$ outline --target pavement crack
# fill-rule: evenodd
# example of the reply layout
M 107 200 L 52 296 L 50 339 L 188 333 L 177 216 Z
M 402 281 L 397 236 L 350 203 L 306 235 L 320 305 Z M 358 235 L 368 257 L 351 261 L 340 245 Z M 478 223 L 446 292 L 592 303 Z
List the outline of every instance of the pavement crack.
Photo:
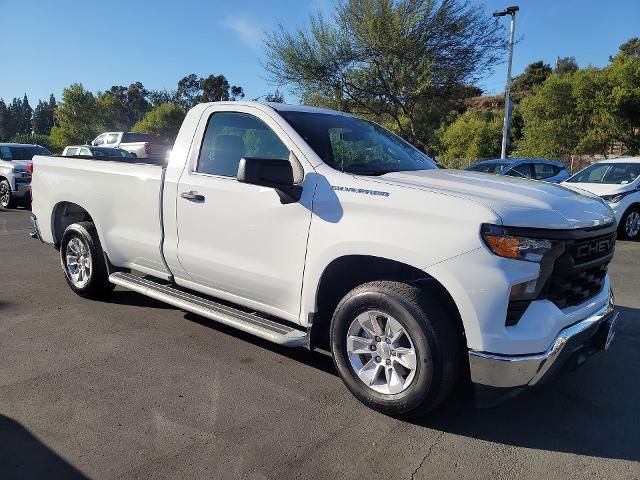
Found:
M 445 435 L 445 432 L 440 432 L 440 433 L 434 442 L 432 443 L 422 459 L 417 467 L 413 471 L 411 475 L 411 480 L 414 480 L 414 478 L 417 473 L 422 467 L 427 458 L 431 455 L 435 447 L 438 445 Z

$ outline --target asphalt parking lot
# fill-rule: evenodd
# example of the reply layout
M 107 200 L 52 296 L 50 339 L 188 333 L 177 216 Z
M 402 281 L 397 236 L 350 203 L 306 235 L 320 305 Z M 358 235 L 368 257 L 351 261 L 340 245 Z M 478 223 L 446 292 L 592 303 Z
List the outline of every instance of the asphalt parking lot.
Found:
M 476 409 L 466 402 L 455 402 L 412 424 L 391 419 L 365 408 L 352 397 L 335 373 L 330 358 L 320 353 L 280 348 L 130 292 L 117 290 L 107 304 L 85 300 L 72 293 L 62 277 L 56 251 L 29 238 L 28 210 L 0 210 L 0 478 L 234 478 L 243 479 L 326 478 L 409 479 L 413 478 L 640 479 L 640 243 L 619 242 L 611 273 L 622 316 L 616 339 L 609 353 L 597 355 L 580 370 L 492 409 Z

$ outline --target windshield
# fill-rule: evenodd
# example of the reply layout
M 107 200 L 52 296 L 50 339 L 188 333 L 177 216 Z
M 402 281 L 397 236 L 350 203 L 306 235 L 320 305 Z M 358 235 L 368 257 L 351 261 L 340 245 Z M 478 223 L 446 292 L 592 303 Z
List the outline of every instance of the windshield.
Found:
M 0 157 L 4 160 L 31 160 L 34 155 L 51 155 L 51 152 L 46 148 L 39 146 L 22 145 L 20 146 L 0 146 Z
M 496 162 L 494 163 L 481 163 L 469 166 L 468 170 L 481 172 L 488 173 L 492 173 L 496 174 L 500 172 L 511 163 L 505 162 Z
M 280 113 L 301 136 L 324 162 L 336 170 L 361 175 L 380 175 L 391 172 L 433 169 L 437 168 L 436 163 L 399 137 L 374 123 L 358 118 L 344 115 L 293 111 L 280 111 Z
M 576 183 L 624 184 L 632 183 L 640 174 L 640 163 L 600 163 L 589 166 L 566 181 Z

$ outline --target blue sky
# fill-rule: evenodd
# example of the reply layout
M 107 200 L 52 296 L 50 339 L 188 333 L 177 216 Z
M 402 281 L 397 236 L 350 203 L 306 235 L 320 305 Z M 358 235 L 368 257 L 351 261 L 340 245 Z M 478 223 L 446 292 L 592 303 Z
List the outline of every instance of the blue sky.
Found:
M 27 93 L 32 105 L 54 93 L 58 99 L 64 87 L 78 81 L 93 92 L 108 89 L 112 85 L 126 85 L 139 80 L 149 89 L 173 89 L 179 79 L 190 73 L 205 75 L 223 73 L 232 84 L 243 86 L 248 99 L 273 91 L 275 87 L 267 82 L 261 63 L 263 54 L 261 38 L 264 32 L 273 30 L 279 22 L 289 28 L 304 25 L 311 10 L 330 12 L 333 0 L 132 0 L 112 0 L 108 2 L 93 0 L 0 0 L 1 35 L 0 50 L 0 95 L 5 101 Z M 574 56 L 580 66 L 588 65 L 603 66 L 621 43 L 634 36 L 640 36 L 640 0 L 486 0 L 477 2 L 485 5 L 488 12 L 515 4 L 520 6 L 516 27 L 516 36 L 519 41 L 514 54 L 514 74 L 521 72 L 527 64 L 540 59 L 552 64 L 557 56 Z M 479 83 L 489 93 L 502 92 L 507 64 L 503 64 Z M 289 94 L 286 100 L 294 104 L 296 98 Z

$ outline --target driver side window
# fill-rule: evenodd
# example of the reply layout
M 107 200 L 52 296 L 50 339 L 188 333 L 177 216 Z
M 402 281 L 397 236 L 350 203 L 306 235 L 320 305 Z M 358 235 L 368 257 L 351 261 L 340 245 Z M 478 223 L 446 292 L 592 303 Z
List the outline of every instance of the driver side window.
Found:
M 252 115 L 233 112 L 216 112 L 209 117 L 198 160 L 197 172 L 228 177 L 236 177 L 240 159 L 246 157 L 252 157 L 270 159 L 289 159 L 289 150 L 273 131 L 261 120 Z

